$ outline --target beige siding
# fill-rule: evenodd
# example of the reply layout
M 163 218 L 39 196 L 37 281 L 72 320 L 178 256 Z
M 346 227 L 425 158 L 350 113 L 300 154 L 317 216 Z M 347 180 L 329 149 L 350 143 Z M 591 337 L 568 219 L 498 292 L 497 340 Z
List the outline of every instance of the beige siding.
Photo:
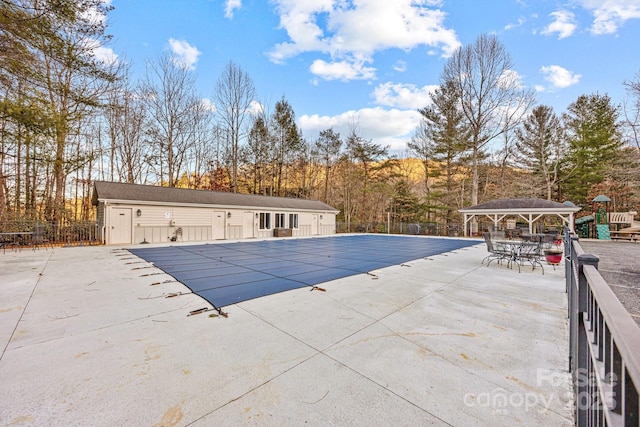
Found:
M 173 220 L 176 227 L 189 226 L 210 226 L 212 218 L 212 209 L 206 208 L 165 207 L 161 206 L 144 206 L 136 208 L 141 210 L 141 216 L 135 217 L 134 222 L 139 225 L 147 227 L 152 226 L 171 226 Z
M 190 208 L 178 207 L 173 209 L 173 213 L 172 211 L 173 218 L 176 222 L 176 226 L 211 226 L 212 216 L 212 210 L 208 208 Z
M 107 226 L 105 236 L 106 244 L 110 243 L 109 227 L 111 211 L 114 207 L 128 207 L 132 209 L 133 234 L 131 243 L 138 244 L 144 241 L 151 243 L 158 243 L 171 242 L 171 238 L 175 236 L 177 241 L 206 241 L 214 239 L 214 212 L 223 212 L 224 217 L 225 239 L 235 240 L 254 235 L 253 230 L 244 230 L 244 227 L 253 227 L 248 220 L 243 221 L 245 214 L 250 213 L 255 219 L 255 237 L 260 238 L 272 237 L 274 233 L 276 213 L 284 213 L 286 227 L 290 228 L 289 219 L 289 213 L 298 213 L 298 228 L 293 230 L 293 236 L 311 236 L 314 229 L 313 222 L 315 217 L 317 234 L 335 234 L 335 214 L 322 212 L 314 213 L 278 209 L 278 210 L 263 209 L 259 210 L 233 209 L 228 209 L 201 207 L 167 206 L 132 204 L 103 204 L 103 222 Z M 255 215 L 261 212 L 271 212 L 271 228 L 264 230 L 259 229 Z M 182 231 L 181 235 L 176 233 L 178 229 Z M 137 215 L 139 209 L 141 214 Z

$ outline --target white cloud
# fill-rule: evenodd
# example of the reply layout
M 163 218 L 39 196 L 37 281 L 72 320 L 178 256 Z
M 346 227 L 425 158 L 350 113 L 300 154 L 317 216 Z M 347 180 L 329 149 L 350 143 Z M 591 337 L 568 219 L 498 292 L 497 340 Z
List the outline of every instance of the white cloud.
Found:
M 431 95 L 438 85 L 430 85 L 419 88 L 412 84 L 393 83 L 388 82 L 378 85 L 374 90 L 373 95 L 375 104 L 386 106 L 413 109 L 423 108 L 431 103 Z
M 540 70 L 544 77 L 547 82 L 551 83 L 554 88 L 565 88 L 578 83 L 581 77 L 581 74 L 576 74 L 560 66 L 556 65 L 542 66 Z
M 240 9 L 242 6 L 242 0 L 226 0 L 225 5 L 225 17 L 229 19 L 233 19 L 234 10 L 236 9 Z
M 545 35 L 552 35 L 556 32 L 558 35 L 558 39 L 562 39 L 571 36 L 575 31 L 577 27 L 575 20 L 575 16 L 572 12 L 563 10 L 553 12 L 549 15 L 555 20 L 545 28 L 541 33 Z
M 421 115 L 414 110 L 384 109 L 380 107 L 366 108 L 355 111 L 350 111 L 334 116 L 304 115 L 299 118 L 298 123 L 304 134 L 312 138 L 322 130 L 332 128 L 344 137 L 349 134 L 353 125 L 357 125 L 359 135 L 381 146 L 389 146 L 391 150 L 404 150 L 416 127 L 420 122 Z
M 107 65 L 116 65 L 118 62 L 118 55 L 110 48 L 106 47 L 99 41 L 95 39 L 91 38 L 85 38 L 82 43 L 85 50 L 90 54 L 94 56 L 98 61 L 102 62 Z
M 518 18 L 518 19 L 516 23 L 511 23 L 507 24 L 504 28 L 505 30 L 509 30 L 520 27 L 526 22 L 526 19 L 522 17 Z
M 392 67 L 394 71 L 401 72 L 405 72 L 407 68 L 407 63 L 404 61 L 397 61 Z
M 310 67 L 310 71 L 315 75 L 328 80 L 344 80 L 344 81 L 360 79 L 371 79 L 375 77 L 375 68 L 367 67 L 362 62 L 358 63 L 345 61 L 332 62 L 328 63 L 320 59 L 316 59 Z
M 586 9 L 590 10 L 595 18 L 590 30 L 593 34 L 598 35 L 615 33 L 627 20 L 640 18 L 640 2 L 637 0 L 580 0 L 580 4 Z
M 255 115 L 263 114 L 265 110 L 265 108 L 263 104 L 259 102 L 254 100 L 255 101 L 251 101 L 248 109 L 250 114 Z
M 217 108 L 213 102 L 208 98 L 204 98 L 200 99 L 200 101 L 201 106 L 207 111 L 212 112 L 216 112 Z
M 107 8 L 111 6 L 111 0 L 103 0 L 96 5 L 90 5 L 87 9 L 81 10 L 80 17 L 96 25 L 103 25 L 107 17 L 103 11 L 103 8 Z
M 522 76 L 521 74 L 514 70 L 505 70 L 499 78 L 497 82 L 500 87 L 505 88 L 516 88 L 520 89 L 524 87 Z
M 369 0 L 350 1 L 332 0 L 274 0 L 277 12 L 280 16 L 280 28 L 285 29 L 290 40 L 276 45 L 269 53 L 270 60 L 278 63 L 305 52 L 316 52 L 329 56 L 331 60 L 323 63 L 341 63 L 350 62 L 356 65 L 371 61 L 375 52 L 387 49 L 396 48 L 408 51 L 419 46 L 426 46 L 437 49 L 445 57 L 451 55 L 460 45 L 455 31 L 444 26 L 445 13 L 435 8 L 441 2 L 425 0 L 397 0 L 391 1 Z M 331 74 L 325 74 L 322 78 L 336 78 Z M 358 78 L 362 78 L 362 74 L 355 74 Z
M 199 57 L 201 53 L 195 46 L 191 46 L 187 41 L 170 38 L 169 41 L 170 48 L 174 62 L 181 67 L 190 70 L 194 70 Z
M 100 46 L 94 49 L 93 48 L 93 53 L 96 58 L 97 59 L 105 64 L 110 65 L 114 65 L 118 63 L 118 55 L 110 48 Z

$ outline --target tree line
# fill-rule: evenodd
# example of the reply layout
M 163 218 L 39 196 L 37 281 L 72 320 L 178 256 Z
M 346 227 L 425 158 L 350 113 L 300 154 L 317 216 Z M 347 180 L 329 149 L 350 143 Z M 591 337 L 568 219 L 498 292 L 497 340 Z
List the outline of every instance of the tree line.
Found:
M 105 60 L 95 53 L 110 40 L 104 18 L 112 7 L 99 0 L 0 0 L 0 223 L 23 218 L 59 221 L 94 218 L 90 200 L 94 179 L 322 200 L 340 210 L 340 219 L 350 224 L 395 221 L 459 223 L 458 209 L 498 197 L 536 197 L 585 205 L 597 194 L 608 194 L 617 210 L 637 210 L 640 155 L 640 74 L 625 83 L 629 96 L 625 105 L 614 105 L 607 94 L 582 94 L 560 115 L 547 105 L 537 105 L 534 93 L 521 84 L 509 54 L 495 35 L 481 35 L 472 43 L 458 49 L 446 63 L 430 103 L 419 110 L 422 118 L 404 152 L 395 154 L 363 137 L 357 122 L 343 135 L 328 127 L 313 140 L 307 139 L 296 124 L 295 109 L 284 96 L 272 105 L 257 100 L 257 91 L 248 72 L 229 61 L 214 85 L 212 102 L 205 102 L 196 89 L 195 75 L 168 54 L 147 62 L 145 77 L 134 81 L 125 62 Z

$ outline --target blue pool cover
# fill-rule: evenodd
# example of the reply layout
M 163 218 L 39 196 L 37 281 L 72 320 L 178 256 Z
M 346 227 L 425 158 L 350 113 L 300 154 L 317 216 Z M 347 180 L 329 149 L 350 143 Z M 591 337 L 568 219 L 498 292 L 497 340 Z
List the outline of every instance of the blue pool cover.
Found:
M 217 308 L 263 296 L 294 289 L 314 286 L 324 282 L 370 271 L 474 245 L 479 242 L 471 240 L 379 235 L 348 235 L 306 239 L 290 239 L 163 247 L 130 249 L 131 253 L 153 264 L 182 283 Z

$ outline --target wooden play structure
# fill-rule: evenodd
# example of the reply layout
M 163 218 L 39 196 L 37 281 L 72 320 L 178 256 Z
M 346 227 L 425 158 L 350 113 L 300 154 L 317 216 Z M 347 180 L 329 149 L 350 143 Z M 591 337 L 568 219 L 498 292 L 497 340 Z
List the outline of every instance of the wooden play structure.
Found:
M 602 240 L 617 240 L 640 241 L 640 222 L 634 218 L 638 215 L 637 211 L 620 212 L 609 212 L 609 204 L 612 200 L 604 195 L 600 195 L 592 200 L 592 214 L 581 217 L 575 220 L 576 231 L 581 238 L 596 238 Z
M 610 238 L 613 240 L 625 240 L 636 241 L 640 240 L 640 221 L 636 221 L 634 217 L 638 216 L 636 211 L 630 211 L 628 212 L 612 212 L 608 214 L 608 219 L 610 230 Z

